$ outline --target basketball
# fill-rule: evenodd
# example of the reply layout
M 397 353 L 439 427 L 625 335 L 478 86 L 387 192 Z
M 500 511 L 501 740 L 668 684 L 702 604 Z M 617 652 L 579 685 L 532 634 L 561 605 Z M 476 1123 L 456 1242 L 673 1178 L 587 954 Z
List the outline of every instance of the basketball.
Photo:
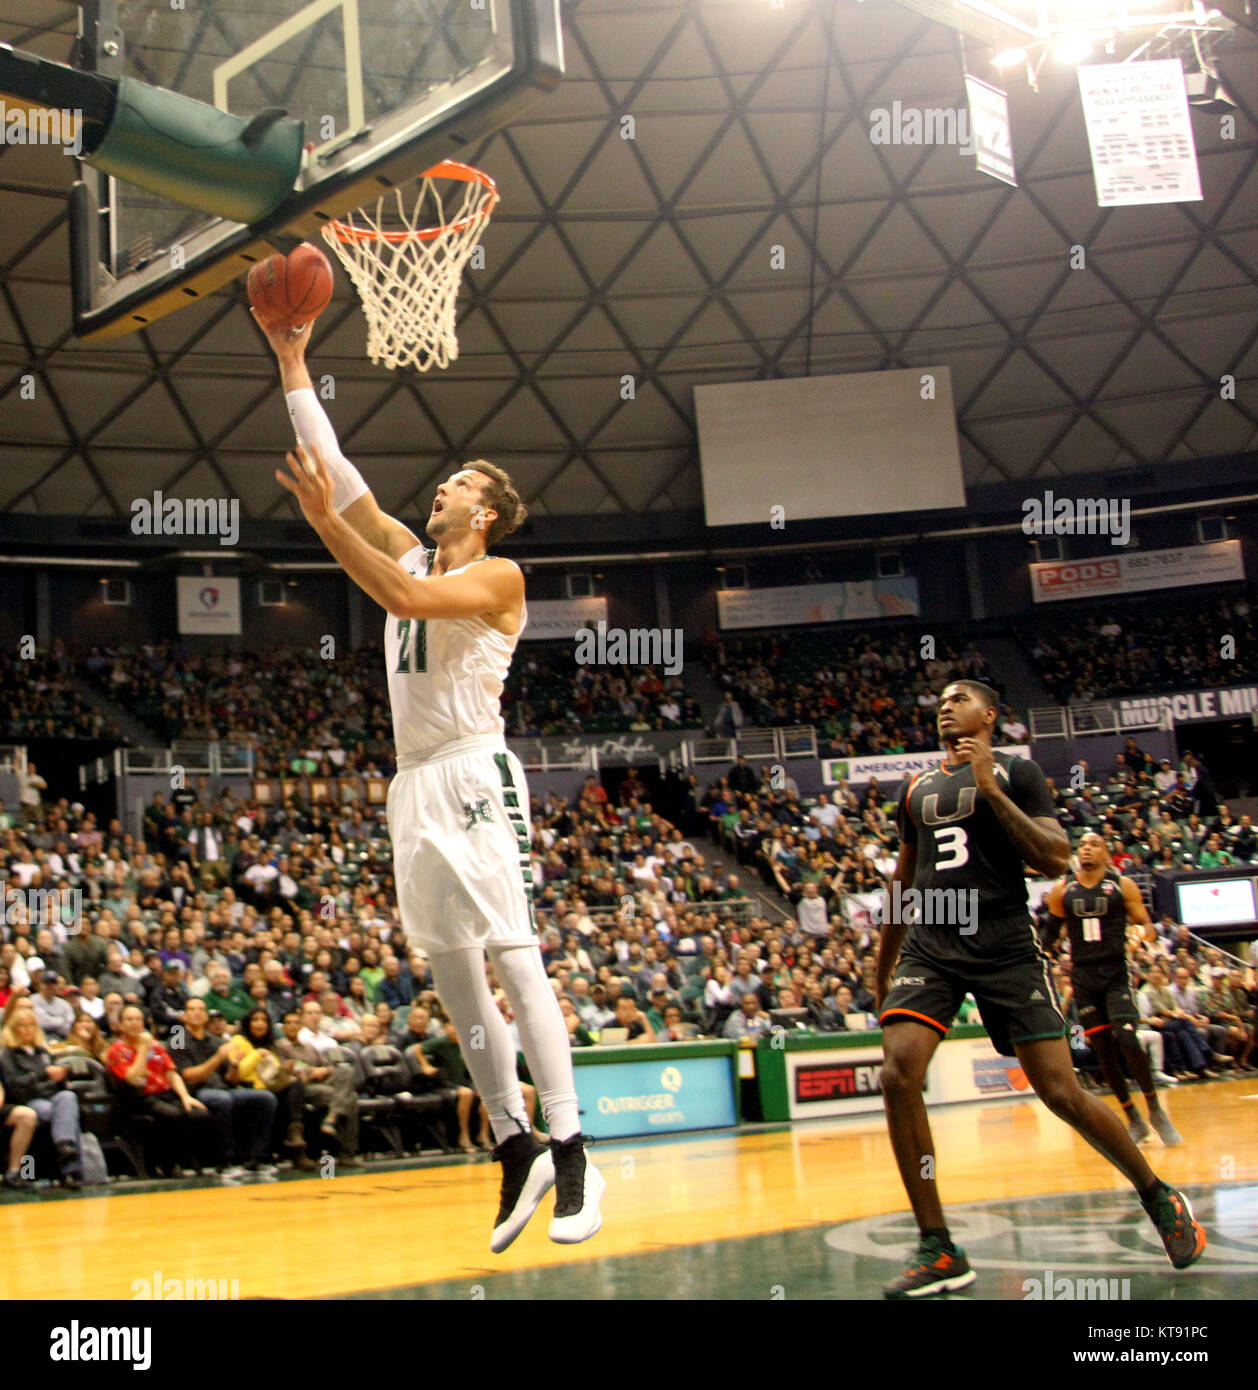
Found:
M 267 326 L 293 328 L 305 325 L 324 311 L 331 300 L 334 282 L 331 265 L 324 253 L 310 243 L 303 243 L 288 256 L 275 254 L 253 266 L 248 274 L 247 287 L 251 303 Z

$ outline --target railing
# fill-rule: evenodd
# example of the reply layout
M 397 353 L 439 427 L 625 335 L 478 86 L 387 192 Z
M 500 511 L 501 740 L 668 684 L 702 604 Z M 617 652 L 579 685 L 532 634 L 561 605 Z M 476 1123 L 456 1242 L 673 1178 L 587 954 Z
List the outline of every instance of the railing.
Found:
M 785 759 L 817 756 L 816 732 L 810 725 L 769 729 L 757 728 L 741 730 L 735 738 L 710 738 L 690 740 L 686 742 L 688 762 L 695 763 L 733 762 L 736 756 L 744 756 L 750 760 Z
M 166 774 L 178 766 L 186 777 L 207 775 L 251 776 L 255 766 L 256 751 L 251 744 L 211 741 L 179 741 L 164 749 L 122 749 L 122 773 L 127 774 Z
M 1160 712 L 1155 716 L 1140 715 L 1130 708 L 1120 714 L 1118 706 L 1113 700 L 1066 706 L 1037 707 L 1029 710 L 1029 726 L 1033 741 L 1043 741 L 1056 738 L 1073 738 L 1122 733 L 1167 727 L 1166 716 Z
M 1033 742 L 1040 742 L 1053 739 L 1064 739 L 1069 737 L 1069 732 L 1066 708 L 1058 706 L 1031 708 L 1028 713 L 1030 733 Z
M 571 744 L 558 749 L 549 749 L 538 740 L 508 739 L 508 747 L 515 752 L 526 772 L 565 770 L 592 770 L 595 765 L 592 745 L 583 746 L 578 754 Z

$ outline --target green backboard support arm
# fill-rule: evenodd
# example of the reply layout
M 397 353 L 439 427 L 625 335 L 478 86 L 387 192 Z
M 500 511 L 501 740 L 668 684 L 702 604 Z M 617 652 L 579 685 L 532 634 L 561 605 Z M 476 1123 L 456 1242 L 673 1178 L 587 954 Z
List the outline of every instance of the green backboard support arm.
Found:
M 233 222 L 248 224 L 262 220 L 292 191 L 301 168 L 305 126 L 277 110 L 247 121 L 198 100 L 126 77 L 114 78 L 81 71 L 0 45 L 0 94 L 28 106 L 80 113 L 84 161 L 104 173 L 181 204 Z

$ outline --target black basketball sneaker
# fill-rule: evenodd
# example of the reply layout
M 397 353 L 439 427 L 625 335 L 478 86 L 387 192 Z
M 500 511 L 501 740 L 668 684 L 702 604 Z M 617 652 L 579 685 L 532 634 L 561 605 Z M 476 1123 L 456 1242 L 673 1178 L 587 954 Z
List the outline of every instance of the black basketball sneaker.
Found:
M 974 1282 L 977 1276 L 969 1266 L 963 1249 L 954 1245 L 953 1251 L 946 1251 L 938 1237 L 924 1235 L 910 1258 L 910 1263 L 898 1278 L 883 1287 L 884 1297 L 891 1299 L 913 1299 L 959 1290 Z
M 491 1239 L 491 1251 L 500 1253 L 508 1248 L 522 1231 L 546 1193 L 555 1184 L 555 1167 L 550 1148 L 537 1143 L 530 1132 L 522 1131 L 501 1142 L 493 1151 L 492 1158 L 503 1165 L 500 1206 Z
M 564 1141 L 551 1141 L 555 1175 L 556 1199 L 554 1215 L 549 1228 L 549 1238 L 556 1243 L 573 1244 L 585 1241 L 598 1232 L 602 1224 L 600 1201 L 605 1188 L 605 1181 L 598 1169 L 588 1162 L 585 1152 L 586 1136 L 579 1133 Z

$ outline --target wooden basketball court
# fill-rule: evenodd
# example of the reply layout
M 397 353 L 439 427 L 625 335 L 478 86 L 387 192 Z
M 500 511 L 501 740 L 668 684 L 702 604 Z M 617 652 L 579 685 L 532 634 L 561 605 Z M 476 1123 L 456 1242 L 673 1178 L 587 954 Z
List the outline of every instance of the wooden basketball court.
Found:
M 131 1299 L 140 1280 L 237 1280 L 241 1299 L 346 1297 L 547 1298 L 872 1298 L 897 1270 L 913 1233 L 881 1115 L 746 1132 L 720 1131 L 649 1142 L 600 1144 L 591 1152 L 608 1179 L 603 1232 L 582 1247 L 559 1247 L 546 1238 L 546 1205 L 509 1252 L 494 1258 L 487 1243 L 497 1201 L 497 1165 L 467 1158 L 325 1179 L 314 1176 L 242 1184 L 118 1185 L 106 1196 L 9 1198 L 0 1205 L 0 1240 L 5 1251 L 0 1287 L 8 1298 Z M 1182 1087 L 1165 1101 L 1186 1142 L 1170 1151 L 1153 1142 L 1146 1151 L 1159 1176 L 1187 1188 L 1212 1244 L 1194 1269 L 1174 1273 L 1126 1184 L 1098 1155 L 1033 1099 L 946 1107 L 932 1111 L 943 1200 L 981 1278 L 961 1298 L 1021 1298 L 1024 1274 L 1045 1267 L 1129 1278 L 1135 1298 L 1258 1296 L 1258 1078 Z

